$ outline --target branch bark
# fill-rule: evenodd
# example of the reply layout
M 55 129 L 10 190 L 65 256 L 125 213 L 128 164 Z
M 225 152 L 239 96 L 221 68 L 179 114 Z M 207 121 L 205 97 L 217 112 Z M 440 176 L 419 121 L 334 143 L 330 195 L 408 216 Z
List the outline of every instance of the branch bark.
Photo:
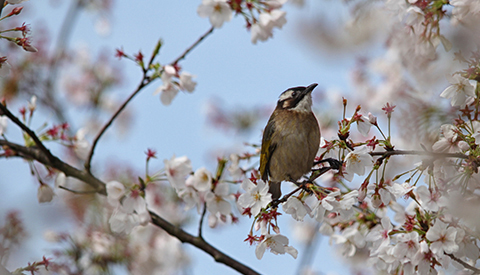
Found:
M 188 243 L 204 251 L 213 257 L 216 262 L 222 263 L 230 267 L 243 274 L 260 274 L 249 267 L 241 263 L 220 251 L 208 243 L 201 237 L 196 237 L 186 232 L 180 228 L 173 225 L 156 214 L 152 212 L 150 212 L 152 219 L 152 223 L 162 228 L 169 234 L 179 239 L 181 242 Z

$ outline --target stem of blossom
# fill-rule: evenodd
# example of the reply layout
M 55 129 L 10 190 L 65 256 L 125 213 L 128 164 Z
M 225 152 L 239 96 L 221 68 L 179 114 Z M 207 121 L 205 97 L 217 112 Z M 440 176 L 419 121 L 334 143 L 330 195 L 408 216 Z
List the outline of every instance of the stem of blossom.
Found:
M 376 127 L 379 131 L 385 140 L 387 139 L 380 127 L 377 125 L 375 125 Z
M 169 234 L 184 243 L 188 243 L 204 251 L 213 257 L 216 262 L 222 263 L 234 269 L 242 274 L 261 274 L 247 266 L 241 263 L 222 252 L 208 243 L 203 239 L 192 235 L 186 232 L 180 228 L 170 223 L 159 216 L 155 213 L 150 211 L 150 214 L 152 218 L 152 223 L 158 226 L 163 229 Z
M 202 231 L 204 218 L 206 213 L 207 208 L 206 201 L 203 206 L 203 211 L 201 215 L 199 225 L 198 232 L 198 236 L 199 238 L 203 239 Z

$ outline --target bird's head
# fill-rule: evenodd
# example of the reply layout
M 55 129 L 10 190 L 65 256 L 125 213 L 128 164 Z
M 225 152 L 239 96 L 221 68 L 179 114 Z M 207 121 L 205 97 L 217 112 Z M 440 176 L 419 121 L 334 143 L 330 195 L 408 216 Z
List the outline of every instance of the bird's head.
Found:
M 304 112 L 311 112 L 312 100 L 311 93 L 315 88 L 318 84 L 314 83 L 306 87 L 301 86 L 297 87 L 290 88 L 283 92 L 280 96 L 277 104 L 277 108 L 295 111 Z

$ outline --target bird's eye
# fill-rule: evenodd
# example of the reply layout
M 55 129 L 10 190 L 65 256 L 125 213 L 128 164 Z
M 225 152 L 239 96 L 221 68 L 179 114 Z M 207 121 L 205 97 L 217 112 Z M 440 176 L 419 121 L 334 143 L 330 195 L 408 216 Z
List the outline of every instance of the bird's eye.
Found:
M 297 95 L 297 91 L 293 91 L 291 95 L 293 96 L 291 97 L 295 97 Z

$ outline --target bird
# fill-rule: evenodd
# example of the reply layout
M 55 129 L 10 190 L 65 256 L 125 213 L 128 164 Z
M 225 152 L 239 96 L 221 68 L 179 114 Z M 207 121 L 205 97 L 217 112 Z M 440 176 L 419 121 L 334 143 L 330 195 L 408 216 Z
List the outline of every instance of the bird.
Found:
M 262 181 L 269 182 L 269 191 L 272 195 L 272 200 L 278 200 L 281 195 L 281 182 L 286 181 L 295 182 L 311 170 L 314 164 L 315 157 L 318 151 L 320 142 L 321 135 L 318 122 L 312 110 L 312 92 L 318 84 L 314 83 L 306 87 L 301 86 L 289 88 L 280 95 L 275 109 L 271 115 L 263 132 L 260 156 L 260 165 L 259 170 Z

